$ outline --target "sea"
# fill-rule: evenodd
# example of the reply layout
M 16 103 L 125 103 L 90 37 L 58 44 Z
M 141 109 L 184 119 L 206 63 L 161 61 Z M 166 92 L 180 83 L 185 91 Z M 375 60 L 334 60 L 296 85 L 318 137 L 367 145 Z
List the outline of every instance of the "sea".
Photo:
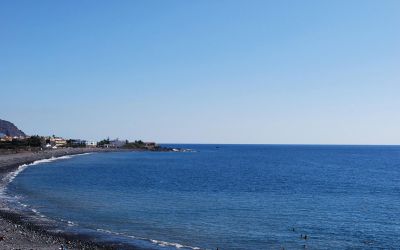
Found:
M 90 234 L 100 241 L 114 241 L 142 249 L 217 249 L 221 250 L 274 249 L 400 249 L 400 146 L 285 145 L 191 145 L 166 145 L 171 147 L 192 149 L 186 152 L 128 152 L 94 153 L 41 161 L 21 168 L 14 174 L 4 192 L 17 203 L 46 219 L 58 222 L 61 230 Z

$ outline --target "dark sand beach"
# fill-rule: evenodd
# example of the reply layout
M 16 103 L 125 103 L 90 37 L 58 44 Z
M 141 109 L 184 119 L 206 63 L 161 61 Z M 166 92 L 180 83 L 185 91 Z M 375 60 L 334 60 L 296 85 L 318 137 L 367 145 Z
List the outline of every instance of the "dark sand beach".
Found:
M 52 232 L 41 226 L 26 220 L 25 215 L 9 209 L 3 200 L 0 200 L 0 249 L 63 249 L 64 246 L 67 249 L 115 249 L 119 247 L 111 244 L 104 245 L 92 242 L 89 238 L 85 238 L 80 235 L 70 235 Z M 21 164 L 28 164 L 38 160 L 69 155 L 96 152 L 113 151 L 108 149 L 88 148 L 69 148 L 65 149 L 59 149 L 35 152 L 23 152 L 8 154 L 0 154 L 0 187 L 3 188 L 6 184 L 5 176 L 9 173 L 16 170 Z

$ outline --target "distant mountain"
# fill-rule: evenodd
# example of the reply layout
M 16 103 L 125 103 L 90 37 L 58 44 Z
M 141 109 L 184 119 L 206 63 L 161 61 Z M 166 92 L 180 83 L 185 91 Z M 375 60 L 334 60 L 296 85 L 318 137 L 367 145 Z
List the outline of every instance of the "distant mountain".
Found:
M 2 120 L 0 118 L 0 133 L 5 134 L 5 135 L 14 137 L 15 136 L 26 136 L 24 132 L 20 130 L 12 123 L 8 121 Z

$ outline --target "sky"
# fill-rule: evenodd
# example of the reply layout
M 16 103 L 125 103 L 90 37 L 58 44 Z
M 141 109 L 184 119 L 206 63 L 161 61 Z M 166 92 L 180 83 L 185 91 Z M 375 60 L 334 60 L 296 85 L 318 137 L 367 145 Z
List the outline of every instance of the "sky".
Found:
M 94 0 L 74 1 L 10 0 L 0 2 L 0 118 L 11 121 L 28 134 L 51 135 L 96 140 L 108 137 L 133 140 L 138 139 L 165 143 L 338 144 L 400 144 L 400 0 L 279 1 L 255 0 L 184 0 L 108 1 Z

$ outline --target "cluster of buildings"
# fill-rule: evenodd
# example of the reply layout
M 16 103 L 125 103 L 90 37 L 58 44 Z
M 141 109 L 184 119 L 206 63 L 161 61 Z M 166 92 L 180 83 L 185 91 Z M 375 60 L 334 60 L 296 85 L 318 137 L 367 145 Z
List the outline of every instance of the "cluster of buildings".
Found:
M 42 148 L 53 149 L 65 147 L 91 147 L 114 148 L 121 148 L 125 146 L 129 146 L 133 143 L 130 143 L 126 140 L 119 140 L 118 138 L 113 140 L 109 140 L 109 139 L 98 142 L 96 141 L 89 141 L 78 139 L 67 139 L 60 137 L 54 136 L 33 136 L 37 140 L 39 140 Z M 32 136 L 24 136 L 14 137 L 8 136 L 0 132 L 0 142 L 26 141 Z M 138 143 L 141 148 L 151 149 L 155 149 L 157 146 L 157 144 L 153 142 L 148 142 L 136 141 L 132 144 Z
M 52 148 L 65 147 L 67 145 L 67 141 L 64 139 L 60 137 L 46 137 L 46 148 Z
M 108 148 L 119 148 L 124 146 L 128 143 L 126 141 L 120 140 L 118 138 L 114 140 L 110 140 L 106 143 L 101 145 L 101 147 Z
M 48 148 L 68 147 L 97 147 L 97 142 L 93 141 L 89 141 L 78 139 L 68 139 L 68 140 L 61 137 L 57 137 L 53 136 L 51 137 L 45 137 L 46 143 L 45 147 Z
M 0 133 L 0 141 L 5 142 L 10 142 L 14 140 L 23 140 L 29 138 L 29 136 L 9 136 L 3 133 Z
M 51 136 L 47 136 L 43 137 L 33 136 L 40 139 L 42 146 L 43 147 L 48 148 L 69 147 L 95 147 L 97 146 L 97 142 L 93 141 L 89 141 L 77 139 L 65 139 L 61 137 Z M 3 133 L 0 133 L 0 142 L 9 142 L 18 141 L 22 142 L 27 140 L 31 138 L 32 136 L 9 136 Z
M 118 138 L 114 140 L 107 140 L 107 142 L 106 143 L 102 143 L 98 146 L 105 148 L 120 148 L 126 146 L 128 143 L 128 146 L 132 144 L 133 143 L 130 143 L 126 140 L 119 140 Z M 140 140 L 140 146 L 147 149 L 155 149 L 157 146 L 158 145 L 154 142 L 141 142 Z M 139 142 L 135 141 L 134 144 Z

